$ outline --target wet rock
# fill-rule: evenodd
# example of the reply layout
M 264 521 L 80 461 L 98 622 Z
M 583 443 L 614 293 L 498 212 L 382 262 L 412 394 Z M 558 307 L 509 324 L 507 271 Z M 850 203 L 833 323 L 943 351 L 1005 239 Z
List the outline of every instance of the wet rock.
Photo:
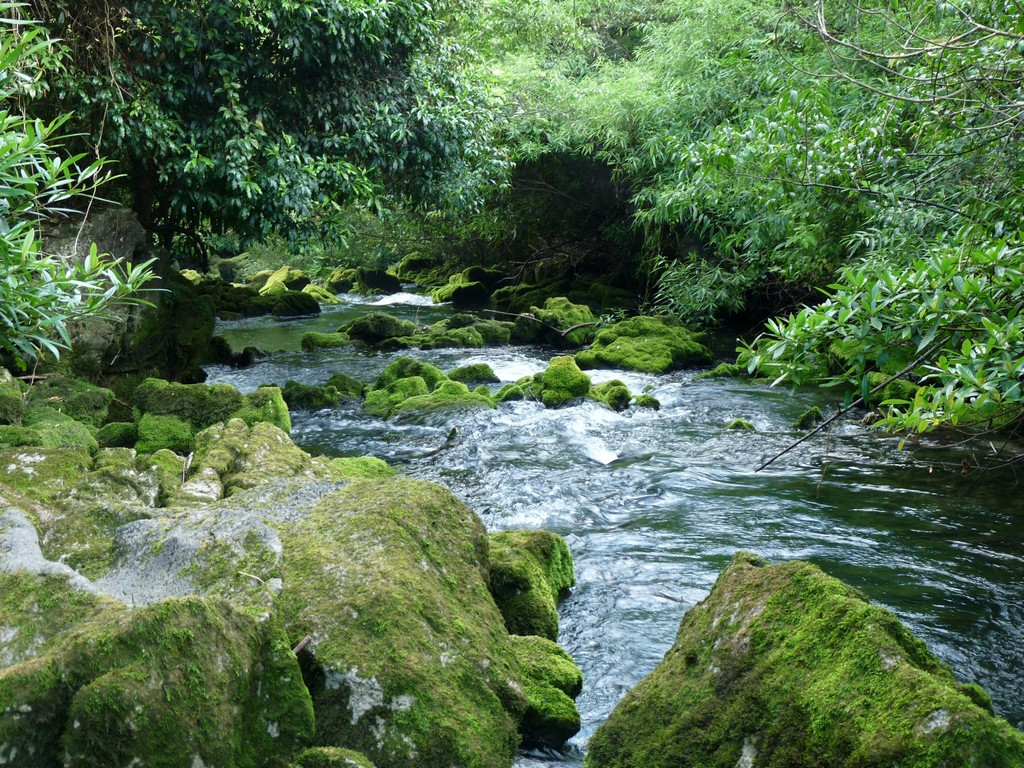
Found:
M 540 386 L 539 396 L 545 407 L 551 408 L 563 407 L 585 396 L 590 392 L 591 384 L 589 377 L 582 372 L 571 357 L 564 356 L 553 358 L 544 372 L 538 375 L 536 381 Z
M 460 367 L 451 371 L 448 376 L 451 380 L 458 381 L 465 383 L 497 383 L 501 381 L 495 374 L 491 366 L 485 363 L 479 363 Z
M 461 276 L 457 276 L 459 281 L 445 285 L 431 292 L 431 296 L 436 303 L 450 303 L 459 308 L 472 308 L 486 306 L 490 301 L 490 292 L 482 282 L 461 282 Z
M 356 481 L 342 490 L 322 498 L 310 517 L 282 530 L 284 590 L 280 599 L 292 637 L 312 636 L 306 667 L 317 716 L 316 743 L 326 746 L 345 746 L 365 753 L 379 768 L 434 768 L 441 765 L 508 767 L 518 741 L 517 726 L 525 708 L 519 670 L 498 611 L 487 590 L 487 536 L 478 518 L 446 490 L 428 483 L 394 478 Z
M 819 406 L 813 406 L 798 417 L 793 423 L 793 427 L 798 430 L 806 430 L 810 429 L 815 425 L 823 421 L 824 417 Z
M 356 379 L 343 373 L 336 373 L 331 376 L 325 385 L 334 387 L 339 393 L 343 399 L 351 400 L 362 399 L 366 391 L 367 385 Z
M 749 432 L 757 431 L 755 425 L 747 419 L 739 417 L 732 420 L 725 428 L 726 431 L 751 431 Z
M 376 293 L 391 294 L 396 293 L 401 290 L 401 281 L 392 275 L 388 274 L 385 270 L 361 267 L 357 269 L 355 292 L 366 294 L 372 294 Z
M 420 410 L 432 410 L 456 407 L 476 407 L 495 408 L 495 403 L 488 392 L 471 392 L 464 383 L 450 380 L 440 369 L 409 357 L 402 357 L 386 367 L 366 396 L 364 404 L 365 411 L 382 418 L 389 418 L 397 413 Z
M 352 268 L 339 267 L 332 272 L 326 281 L 326 286 L 328 290 L 336 294 L 351 291 L 355 286 L 358 280 L 358 273 L 356 269 Z
M 333 293 L 319 286 L 313 284 L 309 284 L 302 288 L 302 292 L 311 296 L 319 302 L 333 305 L 341 303 L 341 300 Z
M 557 639 L 559 621 L 557 605 L 575 583 L 573 564 L 571 554 L 565 541 L 557 535 L 543 530 L 519 530 L 497 533 L 490 537 L 491 554 L 490 588 L 510 633 L 517 635 L 537 635 L 553 641 Z
M 618 412 L 628 408 L 633 397 L 626 385 L 617 378 L 597 386 L 591 390 L 590 396 L 612 410 Z
M 374 345 L 391 338 L 413 335 L 418 328 L 413 323 L 399 319 L 389 314 L 377 312 L 371 312 L 353 320 L 339 328 L 339 332 L 345 333 L 353 339 L 369 345 Z
M 457 347 L 476 348 L 509 344 L 513 325 L 507 322 L 483 319 L 465 314 L 456 314 L 449 318 L 437 322 L 408 336 L 390 338 L 380 344 L 383 349 L 431 349 Z
M 582 690 L 583 676 L 571 656 L 554 642 L 539 636 L 514 636 L 510 639 L 523 676 L 527 705 L 522 726 L 523 746 L 559 749 L 580 730 L 580 716 L 574 701 Z
M 267 296 L 280 296 L 290 292 L 299 292 L 311 283 L 309 276 L 303 271 L 284 266 L 269 275 L 259 291 L 260 295 Z
M 396 474 L 396 470 L 380 459 L 373 457 L 347 457 L 331 459 L 330 465 L 342 478 L 349 479 L 390 477 Z
M 738 553 L 717 580 L 709 597 L 685 614 L 675 644 L 660 665 L 625 698 L 589 742 L 588 768 L 659 768 L 712 765 L 861 766 L 884 768 L 902 764 L 931 768 L 974 765 L 998 768 L 1024 764 L 1024 736 L 974 701 L 976 694 L 957 682 L 950 671 L 890 612 L 867 601 L 862 594 L 805 562 L 771 565 L 749 553 Z
M 293 410 L 307 410 L 312 411 L 335 407 L 342 401 L 342 395 L 331 385 L 320 386 L 306 385 L 293 381 L 288 381 L 282 390 L 283 396 L 289 408 Z
M 547 298 L 542 308 L 535 306 L 516 319 L 511 340 L 517 343 L 546 343 L 564 347 L 578 347 L 588 342 L 594 335 L 596 328 L 596 319 L 589 307 L 581 304 L 575 304 L 564 297 Z
M 276 295 L 276 300 L 273 307 L 272 312 L 276 317 L 300 317 L 320 314 L 321 310 L 319 302 L 311 295 L 298 291 L 287 291 Z
M 683 367 L 709 363 L 712 359 L 712 352 L 704 345 L 704 337 L 661 318 L 639 316 L 622 321 L 599 332 L 590 347 L 576 355 L 577 363 L 583 368 L 615 368 L 650 373 L 663 373 Z
M 302 336 L 301 343 L 301 348 L 306 351 L 313 351 L 318 349 L 333 348 L 348 346 L 351 342 L 349 335 L 345 333 L 330 333 L 308 332 Z
M 661 406 L 660 401 L 656 398 L 647 394 L 637 395 L 633 404 L 639 408 L 649 408 L 655 410 L 660 410 Z

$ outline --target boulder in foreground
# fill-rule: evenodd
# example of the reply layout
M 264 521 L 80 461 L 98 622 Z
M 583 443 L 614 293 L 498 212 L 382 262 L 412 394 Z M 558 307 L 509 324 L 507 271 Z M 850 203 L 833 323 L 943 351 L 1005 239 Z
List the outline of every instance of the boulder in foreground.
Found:
M 804 561 L 770 565 L 751 553 L 738 553 L 716 582 L 708 598 L 685 614 L 675 644 L 661 663 L 621 703 L 590 740 L 587 768 L 655 768 L 760 766 L 891 768 L 895 766 L 926 768 L 973 766 L 996 768 L 1024 765 L 1024 736 L 992 713 L 986 694 L 978 686 L 958 684 L 950 670 L 888 610 L 869 603 L 862 594 Z

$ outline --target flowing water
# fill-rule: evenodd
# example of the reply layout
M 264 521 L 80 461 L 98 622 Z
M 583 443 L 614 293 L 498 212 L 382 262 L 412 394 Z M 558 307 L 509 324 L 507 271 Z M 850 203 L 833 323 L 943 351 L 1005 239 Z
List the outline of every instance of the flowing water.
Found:
M 445 484 L 479 514 L 491 530 L 526 527 L 546 528 L 567 537 L 575 559 L 578 585 L 561 607 L 561 642 L 584 670 L 585 687 L 578 701 L 584 727 L 563 755 L 523 755 L 521 767 L 557 762 L 579 764 L 586 741 L 622 697 L 659 662 L 672 643 L 683 612 L 703 598 L 736 549 L 752 550 L 772 560 L 807 559 L 892 609 L 964 680 L 979 682 L 992 694 L 997 711 L 1018 727 L 1024 725 L 1024 502 L 1011 470 L 963 475 L 962 459 L 980 460 L 983 447 L 945 446 L 932 439 L 901 451 L 899 441 L 848 423 L 810 441 L 759 474 L 756 466 L 800 436 L 791 424 L 808 406 L 829 403 L 819 392 L 792 392 L 734 380 L 693 381 L 694 370 L 660 377 L 605 370 L 591 373 L 595 383 L 620 377 L 635 394 L 647 388 L 662 402 L 661 410 L 632 409 L 619 415 L 592 403 L 555 411 L 530 402 L 504 404 L 497 409 L 413 414 L 386 423 L 363 414 L 358 403 L 315 413 L 293 413 L 293 439 L 309 451 L 329 455 L 375 455 L 401 467 L 407 474 Z M 425 324 L 452 311 L 409 293 L 385 298 L 350 300 L 314 319 L 282 322 L 259 318 L 222 323 L 218 330 L 237 349 L 249 344 L 280 352 L 248 369 L 210 368 L 210 382 L 229 382 L 248 392 L 263 383 L 321 384 L 336 371 L 370 382 L 392 360 L 406 353 L 448 370 L 459 365 L 487 361 L 504 382 L 542 370 L 557 350 L 531 347 L 369 354 L 350 349 L 298 352 L 301 334 L 309 330 L 332 331 L 345 321 L 374 307 Z M 738 416 L 754 422 L 758 432 L 727 432 L 722 428 Z M 463 437 L 455 446 L 436 452 L 454 425 Z

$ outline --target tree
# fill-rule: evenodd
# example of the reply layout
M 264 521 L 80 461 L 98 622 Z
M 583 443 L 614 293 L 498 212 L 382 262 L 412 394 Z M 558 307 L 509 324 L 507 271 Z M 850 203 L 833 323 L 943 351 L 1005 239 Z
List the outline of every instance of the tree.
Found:
M 274 230 L 286 232 L 343 202 L 374 197 L 383 187 L 416 196 L 432 194 L 451 180 L 447 173 L 458 170 L 470 178 L 486 160 L 487 148 L 478 145 L 486 127 L 486 98 L 473 77 L 468 54 L 446 37 L 446 23 L 460 11 L 459 0 L 373 0 L 188 0 L 176 4 L 158 0 L 33 0 L 33 6 L 63 40 L 64 75 L 55 80 L 52 94 L 58 104 L 71 107 L 95 149 L 116 161 L 141 222 L 166 243 L 179 234 L 201 248 L 200 233 L 231 229 L 249 238 Z
M 19 99 L 32 95 L 39 83 L 29 72 L 39 72 L 53 64 L 53 45 L 38 26 L 20 19 L 18 4 L 6 2 L 0 4 L 0 103 L 8 106 L 0 111 L 0 348 L 22 366 L 49 352 L 56 357 L 70 345 L 67 329 L 68 320 L 100 315 L 116 301 L 132 301 L 131 296 L 150 276 L 148 265 L 121 265 L 99 255 L 94 246 L 84 262 L 68 262 L 41 249 L 40 226 L 50 219 L 70 213 L 76 201 L 88 200 L 105 178 L 103 161 L 82 164 L 83 156 L 63 154 L 59 134 L 69 117 L 65 114 L 50 122 L 29 119 L 15 109 Z

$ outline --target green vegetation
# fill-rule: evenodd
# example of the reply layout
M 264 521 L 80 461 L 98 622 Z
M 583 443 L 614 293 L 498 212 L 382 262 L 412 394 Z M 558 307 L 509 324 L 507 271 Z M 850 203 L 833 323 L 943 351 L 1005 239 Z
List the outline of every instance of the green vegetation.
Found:
M 1019 765 L 1024 758 L 1024 737 L 978 701 L 976 686 L 963 685 L 890 611 L 871 604 L 858 592 L 803 561 L 772 565 L 749 553 L 739 553 L 718 579 L 709 597 L 685 614 L 675 644 L 661 664 L 625 698 L 590 740 L 588 768 L 642 768 L 754 765 L 820 766 L 872 766 L 912 765 L 921 768 L 974 764 L 998 767 Z
M 575 583 L 572 558 L 565 540 L 555 534 L 541 530 L 519 530 L 499 533 L 490 537 L 491 557 L 490 589 L 503 616 L 509 632 L 516 635 L 537 635 L 553 641 L 557 639 L 559 618 L 556 606 Z

